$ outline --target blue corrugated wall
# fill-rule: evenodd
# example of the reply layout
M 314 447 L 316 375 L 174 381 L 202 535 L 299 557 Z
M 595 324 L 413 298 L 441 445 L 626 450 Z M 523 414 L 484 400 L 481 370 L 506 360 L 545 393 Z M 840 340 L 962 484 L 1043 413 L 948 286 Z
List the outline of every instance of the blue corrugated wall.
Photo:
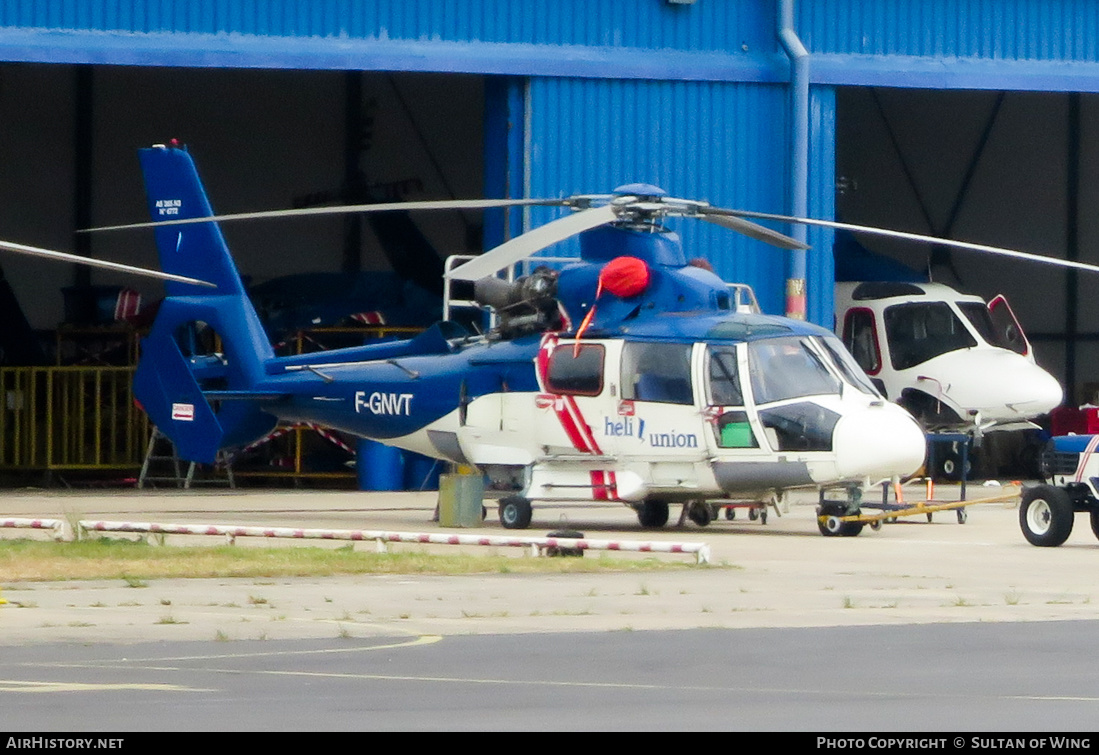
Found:
M 1089 0 L 799 0 L 798 5 L 798 32 L 813 55 L 812 78 L 817 83 L 932 88 L 1099 92 L 1099 3 Z
M 742 51 L 743 46 L 774 49 L 768 26 L 760 21 L 760 6 L 771 6 L 771 2 L 701 2 L 693 6 L 669 4 L 663 0 L 302 0 L 5 0 L 0 3 L 0 26 L 29 28 L 156 33 L 241 34 L 263 36 L 313 36 L 356 39 L 420 40 L 626 47 L 687 50 Z M 769 7 L 762 17 L 774 17 Z

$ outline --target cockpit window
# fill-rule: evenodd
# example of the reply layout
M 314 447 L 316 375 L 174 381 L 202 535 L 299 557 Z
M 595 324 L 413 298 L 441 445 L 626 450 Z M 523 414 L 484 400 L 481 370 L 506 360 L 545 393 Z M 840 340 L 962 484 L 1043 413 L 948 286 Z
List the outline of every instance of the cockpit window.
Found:
M 976 346 L 977 342 L 946 302 L 921 302 L 894 305 L 885 310 L 884 318 L 892 365 L 895 370 L 909 369 L 948 352 Z
M 693 403 L 693 396 L 690 369 L 691 344 L 628 342 L 623 347 L 622 368 L 622 398 L 627 399 L 688 405 Z
M 840 394 L 842 382 L 828 370 L 820 356 L 812 350 L 807 339 L 796 337 L 760 340 L 749 343 L 748 350 L 752 389 L 757 405 L 794 398 L 815 395 Z
M 993 325 L 993 330 L 997 335 L 997 344 L 1025 356 L 1029 351 L 1029 344 L 1010 306 L 1002 295 L 998 295 L 988 304 L 988 309 Z
M 739 376 L 739 371 L 735 347 L 712 347 L 709 359 L 709 404 L 713 406 L 742 406 L 744 403 Z
M 824 349 L 826 354 L 832 359 L 834 365 L 846 381 L 863 392 L 880 398 L 880 394 L 871 382 L 859 364 L 836 337 L 822 337 L 817 339 Z
M 976 302 L 958 302 L 959 308 L 982 338 L 991 345 L 1007 347 L 999 343 L 988 308 L 982 303 Z

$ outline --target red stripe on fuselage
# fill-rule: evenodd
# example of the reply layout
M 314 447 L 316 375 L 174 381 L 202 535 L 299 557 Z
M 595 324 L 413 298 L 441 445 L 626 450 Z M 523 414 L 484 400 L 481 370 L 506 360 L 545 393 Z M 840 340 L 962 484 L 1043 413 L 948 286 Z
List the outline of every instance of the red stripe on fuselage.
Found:
M 602 455 L 602 451 L 574 396 L 568 395 L 555 395 L 552 406 L 560 424 L 575 449 L 585 454 Z M 614 471 L 593 470 L 590 474 L 593 498 L 597 500 L 617 500 L 617 491 Z M 547 393 L 547 379 L 550 354 L 558 342 L 556 335 L 548 334 L 543 337 L 542 343 L 536 358 L 536 372 L 541 389 Z

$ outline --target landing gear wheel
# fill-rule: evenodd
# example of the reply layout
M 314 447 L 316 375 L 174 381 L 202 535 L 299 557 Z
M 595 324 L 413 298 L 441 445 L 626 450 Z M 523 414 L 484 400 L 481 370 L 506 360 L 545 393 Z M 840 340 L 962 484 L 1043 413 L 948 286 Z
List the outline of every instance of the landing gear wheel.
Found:
M 840 518 L 847 515 L 844 506 L 835 504 L 826 504 L 818 508 L 818 528 L 822 535 L 830 537 L 834 536 L 853 537 L 861 533 L 864 523 L 860 521 L 844 521 Z M 823 521 L 819 519 L 822 515 L 826 517 Z
M 731 506 L 727 506 L 724 513 L 726 520 L 731 521 L 735 519 L 736 513 L 735 508 Z
M 1072 503 L 1067 493 L 1062 489 L 1047 485 L 1039 485 L 1025 490 L 1020 504 L 1019 515 L 1020 526 L 1026 539 L 1034 546 L 1053 547 L 1063 544 L 1071 533 L 1074 521 L 1074 515 Z
M 518 495 L 514 495 L 501 500 L 499 504 L 499 516 L 502 526 L 507 529 L 525 529 L 530 526 L 532 515 L 532 508 L 530 500 Z
M 748 516 L 751 521 L 755 521 L 759 518 L 760 514 L 759 510 L 753 507 L 749 509 Z
M 957 522 L 960 524 L 965 524 L 967 521 L 967 512 L 965 508 L 957 508 Z
M 931 523 L 933 520 L 933 512 L 929 512 L 926 514 L 927 522 Z
M 667 501 L 650 500 L 642 502 L 636 509 L 641 526 L 647 528 L 659 528 L 666 525 L 669 517 L 669 510 Z
M 703 501 L 697 501 L 686 504 L 688 507 L 688 517 L 697 525 L 703 527 L 708 525 L 713 519 L 713 513 L 707 503 Z
M 873 531 L 879 531 L 882 526 L 882 522 L 880 519 L 876 519 L 868 523 Z
M 1099 511 L 1092 511 L 1090 514 L 1090 521 L 1092 530 L 1096 537 L 1099 538 Z
M 766 508 L 764 508 L 759 511 L 759 518 L 762 524 L 766 525 L 768 516 Z

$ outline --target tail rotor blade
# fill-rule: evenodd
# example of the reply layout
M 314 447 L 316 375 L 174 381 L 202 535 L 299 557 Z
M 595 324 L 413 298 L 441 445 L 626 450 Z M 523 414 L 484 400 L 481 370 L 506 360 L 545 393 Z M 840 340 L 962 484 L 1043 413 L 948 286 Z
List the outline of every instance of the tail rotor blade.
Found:
M 493 274 L 550 246 L 578 234 L 615 220 L 617 215 L 615 206 L 609 204 L 580 211 L 563 217 L 541 226 L 527 233 L 512 239 L 451 271 L 448 277 L 455 280 L 475 281 Z

